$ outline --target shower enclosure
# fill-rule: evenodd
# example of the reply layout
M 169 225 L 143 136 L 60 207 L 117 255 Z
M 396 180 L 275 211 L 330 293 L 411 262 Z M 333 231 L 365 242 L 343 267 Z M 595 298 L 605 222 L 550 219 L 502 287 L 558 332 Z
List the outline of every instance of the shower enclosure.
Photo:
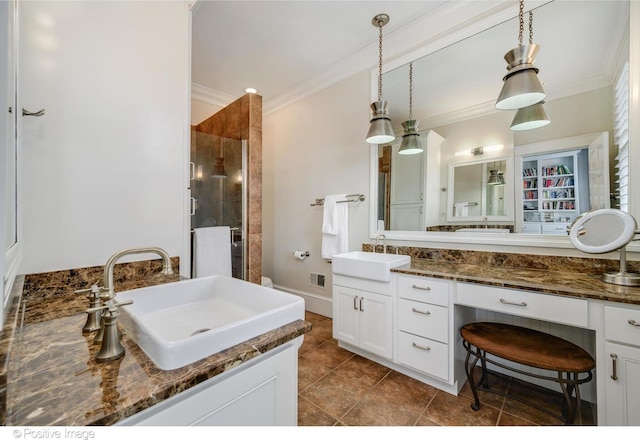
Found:
M 190 177 L 191 201 L 191 229 L 215 226 L 229 226 L 231 230 L 231 239 L 232 277 L 246 280 L 246 211 L 246 176 L 247 146 L 244 140 L 232 139 L 192 130 L 190 158 L 191 173 Z

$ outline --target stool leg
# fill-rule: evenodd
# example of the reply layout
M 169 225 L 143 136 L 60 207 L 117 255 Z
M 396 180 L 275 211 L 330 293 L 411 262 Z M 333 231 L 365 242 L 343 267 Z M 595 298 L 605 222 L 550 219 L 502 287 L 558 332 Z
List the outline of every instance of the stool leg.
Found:
M 483 388 L 487 389 L 489 388 L 489 384 L 487 368 L 486 355 L 486 351 L 478 350 L 478 352 L 480 355 L 480 359 L 482 371 L 482 375 L 480 380 L 477 385 L 484 387 Z
M 581 399 L 579 387 L 578 382 L 578 373 L 574 373 L 575 390 L 576 394 L 576 401 L 577 419 L 581 425 L 583 424 L 581 412 Z
M 575 419 L 576 413 L 576 407 L 574 407 L 572 401 L 571 396 L 573 392 L 574 385 L 570 382 L 570 373 L 567 372 L 567 379 L 565 380 L 563 376 L 563 372 L 558 372 L 559 384 L 563 392 L 564 397 L 565 401 L 562 406 L 562 414 L 565 418 L 565 425 L 572 425 Z M 577 389 L 577 385 L 575 388 Z
M 475 358 L 471 364 L 469 364 L 470 357 L 472 353 L 471 347 L 469 343 L 463 340 L 463 344 L 467 352 L 465 360 L 465 372 L 469 383 L 471 388 L 474 399 L 474 403 L 471 404 L 471 408 L 475 411 L 478 411 L 480 408 L 480 403 L 475 383 L 473 377 L 473 371 L 479 359 L 478 355 L 474 353 Z

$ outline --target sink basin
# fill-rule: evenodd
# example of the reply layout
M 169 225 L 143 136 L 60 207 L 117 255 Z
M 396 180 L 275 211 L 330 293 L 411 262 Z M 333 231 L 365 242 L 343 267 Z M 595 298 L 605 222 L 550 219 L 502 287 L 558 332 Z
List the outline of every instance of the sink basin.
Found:
M 133 304 L 120 307 L 119 323 L 124 332 L 131 337 L 160 369 L 170 370 L 182 367 L 274 329 L 299 319 L 304 319 L 304 301 L 301 297 L 222 275 L 211 276 L 127 291 L 116 294 L 118 303 L 133 299 Z
M 350 253 L 339 254 L 332 257 L 332 273 L 337 274 L 361 278 L 378 281 L 389 282 L 391 279 L 391 269 L 411 262 L 411 258 L 407 255 L 385 254 L 360 251 L 348 252 Z
M 455 233 L 456 232 L 465 232 L 486 233 L 510 233 L 510 230 L 506 228 L 459 228 L 461 229 L 456 229 Z

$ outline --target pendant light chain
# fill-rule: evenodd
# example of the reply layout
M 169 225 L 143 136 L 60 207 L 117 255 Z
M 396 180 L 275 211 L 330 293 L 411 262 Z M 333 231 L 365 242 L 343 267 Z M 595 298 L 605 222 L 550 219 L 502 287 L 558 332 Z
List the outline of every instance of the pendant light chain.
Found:
M 378 25 L 379 29 L 379 65 L 378 88 L 378 101 L 382 100 L 382 38 L 383 40 L 382 27 L 383 25 L 380 21 Z
M 519 33 L 518 35 L 519 45 L 522 45 L 523 41 L 524 23 L 523 12 L 524 14 L 524 0 L 520 0 L 519 7 Z
M 409 119 L 411 120 L 413 119 L 412 114 L 412 98 L 413 78 L 413 64 L 411 61 L 409 71 Z
M 529 11 L 529 43 L 532 44 L 533 44 L 533 12 L 531 11 Z

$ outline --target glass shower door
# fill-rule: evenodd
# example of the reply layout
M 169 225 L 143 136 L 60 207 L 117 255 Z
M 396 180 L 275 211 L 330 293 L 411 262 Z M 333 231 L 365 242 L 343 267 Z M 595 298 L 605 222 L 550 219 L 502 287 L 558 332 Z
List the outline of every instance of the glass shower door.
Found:
M 229 226 L 231 230 L 231 239 L 232 277 L 246 279 L 245 259 L 246 197 L 245 181 L 246 157 L 246 141 L 226 138 L 205 133 L 193 131 L 191 141 L 191 195 L 192 199 L 191 214 L 191 229 L 215 226 Z

